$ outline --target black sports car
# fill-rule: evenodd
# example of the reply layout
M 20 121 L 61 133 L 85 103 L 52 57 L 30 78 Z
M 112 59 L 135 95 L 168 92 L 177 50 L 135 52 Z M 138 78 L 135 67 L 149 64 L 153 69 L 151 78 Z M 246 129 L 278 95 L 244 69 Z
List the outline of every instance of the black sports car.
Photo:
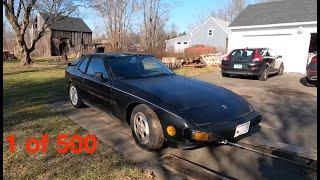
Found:
M 153 150 L 161 148 L 164 142 L 167 141 L 185 145 L 193 145 L 202 142 L 220 141 L 234 138 L 247 133 L 250 127 L 258 124 L 262 118 L 260 114 L 242 97 L 224 88 L 197 80 L 178 75 L 173 72 L 153 57 L 149 55 L 127 54 L 98 54 L 87 55 L 80 58 L 69 65 L 65 73 L 67 80 L 67 85 L 72 105 L 76 107 L 82 107 L 86 103 L 94 105 L 111 113 L 120 119 L 131 125 L 132 133 L 139 145 L 148 149 Z

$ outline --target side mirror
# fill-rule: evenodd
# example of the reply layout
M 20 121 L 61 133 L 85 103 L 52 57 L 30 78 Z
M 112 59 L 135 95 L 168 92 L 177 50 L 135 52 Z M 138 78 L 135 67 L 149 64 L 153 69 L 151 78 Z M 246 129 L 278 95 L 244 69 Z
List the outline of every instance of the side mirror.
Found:
M 278 58 L 282 58 L 282 55 L 278 55 Z
M 103 76 L 103 73 L 101 72 L 96 72 L 95 74 L 95 78 L 99 79 L 100 81 L 104 81 L 105 80 Z

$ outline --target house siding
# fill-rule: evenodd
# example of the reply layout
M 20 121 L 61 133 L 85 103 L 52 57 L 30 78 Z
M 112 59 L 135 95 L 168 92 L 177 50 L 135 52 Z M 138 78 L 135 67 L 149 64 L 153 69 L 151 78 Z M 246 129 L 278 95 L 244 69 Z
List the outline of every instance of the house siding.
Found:
M 190 47 L 196 45 L 203 45 L 211 47 L 215 47 L 218 51 L 225 53 L 226 51 L 226 42 L 229 34 L 229 30 L 227 28 L 223 29 L 223 27 L 218 24 L 214 19 L 215 18 L 210 18 L 205 22 L 207 23 L 203 24 L 196 30 L 189 35 L 176 38 L 172 39 L 166 41 L 166 47 L 167 51 L 181 52 L 181 49 L 177 49 L 176 42 L 181 42 L 188 41 L 188 47 Z M 208 31 L 209 29 L 213 29 L 213 36 L 208 36 Z
M 166 48 L 168 52 L 171 52 L 176 51 L 175 46 L 177 42 L 182 42 L 189 41 L 190 37 L 191 36 L 185 35 L 187 36 L 183 36 L 172 39 L 166 41 Z
M 202 44 L 206 46 L 216 47 L 217 49 L 218 50 L 224 52 L 226 51 L 225 46 L 226 48 L 226 39 L 228 36 L 228 34 L 212 19 L 210 19 L 204 26 L 200 28 L 198 32 L 197 31 L 191 39 L 191 46 L 195 45 Z M 209 29 L 213 29 L 213 36 L 208 36 L 208 31 Z

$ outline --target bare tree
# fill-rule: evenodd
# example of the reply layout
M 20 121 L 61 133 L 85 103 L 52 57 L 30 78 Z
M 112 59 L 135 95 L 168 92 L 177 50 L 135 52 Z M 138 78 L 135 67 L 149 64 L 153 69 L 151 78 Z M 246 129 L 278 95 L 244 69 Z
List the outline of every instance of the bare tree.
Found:
M 228 10 L 229 21 L 233 21 L 240 12 L 245 8 L 247 4 L 246 0 L 231 0 L 231 1 L 228 5 L 227 12 Z
M 232 22 L 238 15 L 246 6 L 247 5 L 247 1 L 245 0 L 232 0 L 223 8 L 222 8 L 215 12 L 212 12 L 215 16 L 216 17 L 223 20 Z
M 188 29 L 189 33 L 191 32 L 206 21 L 211 15 L 212 17 L 212 12 L 210 15 L 209 10 L 206 10 L 202 9 L 199 13 L 195 19 L 194 23 L 188 25 Z
M 15 40 L 18 48 L 22 66 L 30 65 L 32 62 L 30 54 L 35 48 L 36 43 L 39 41 L 44 34 L 47 28 L 53 23 L 62 19 L 68 15 L 75 10 L 75 6 L 73 5 L 72 1 L 68 0 L 43 0 L 39 1 L 35 0 L 4 0 L 3 3 L 5 11 L 5 15 L 12 27 L 14 31 L 15 35 Z M 31 23 L 34 16 L 37 11 L 42 11 L 51 14 L 45 21 L 39 32 L 35 35 L 30 44 L 26 40 L 26 33 L 30 23 Z
M 117 51 L 122 50 L 127 47 L 126 46 L 126 38 L 125 38 L 128 33 L 128 29 L 130 29 L 131 23 L 131 19 L 137 8 L 136 5 L 136 1 L 134 0 L 91 0 L 91 6 L 100 13 L 105 22 L 105 24 L 107 29 L 106 33 L 110 41 L 113 51 Z
M 152 51 L 155 47 L 159 46 L 161 42 L 165 40 L 166 38 L 164 30 L 164 26 L 166 22 L 168 19 L 167 15 L 169 10 L 169 4 L 168 4 L 162 0 L 141 0 L 142 10 L 143 23 L 142 36 L 142 43 L 146 51 Z

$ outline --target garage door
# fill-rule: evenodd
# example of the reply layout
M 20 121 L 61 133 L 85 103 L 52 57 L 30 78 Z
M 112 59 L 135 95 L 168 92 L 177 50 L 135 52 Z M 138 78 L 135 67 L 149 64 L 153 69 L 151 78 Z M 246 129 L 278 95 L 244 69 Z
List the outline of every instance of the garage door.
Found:
M 285 72 L 296 72 L 305 73 L 305 66 L 306 68 L 308 50 L 310 38 L 310 34 L 305 35 L 287 34 L 274 34 L 270 35 L 242 35 L 236 43 L 234 37 L 231 48 L 236 49 L 234 48 L 257 47 L 265 47 L 273 49 L 278 55 L 282 55 L 282 59 L 284 63 Z M 231 41 L 231 37 L 230 40 Z
M 185 48 L 188 48 L 189 46 L 189 42 L 187 41 L 180 41 L 182 42 L 178 41 L 180 42 L 176 42 L 175 47 L 175 49 L 177 53 L 183 53 Z

